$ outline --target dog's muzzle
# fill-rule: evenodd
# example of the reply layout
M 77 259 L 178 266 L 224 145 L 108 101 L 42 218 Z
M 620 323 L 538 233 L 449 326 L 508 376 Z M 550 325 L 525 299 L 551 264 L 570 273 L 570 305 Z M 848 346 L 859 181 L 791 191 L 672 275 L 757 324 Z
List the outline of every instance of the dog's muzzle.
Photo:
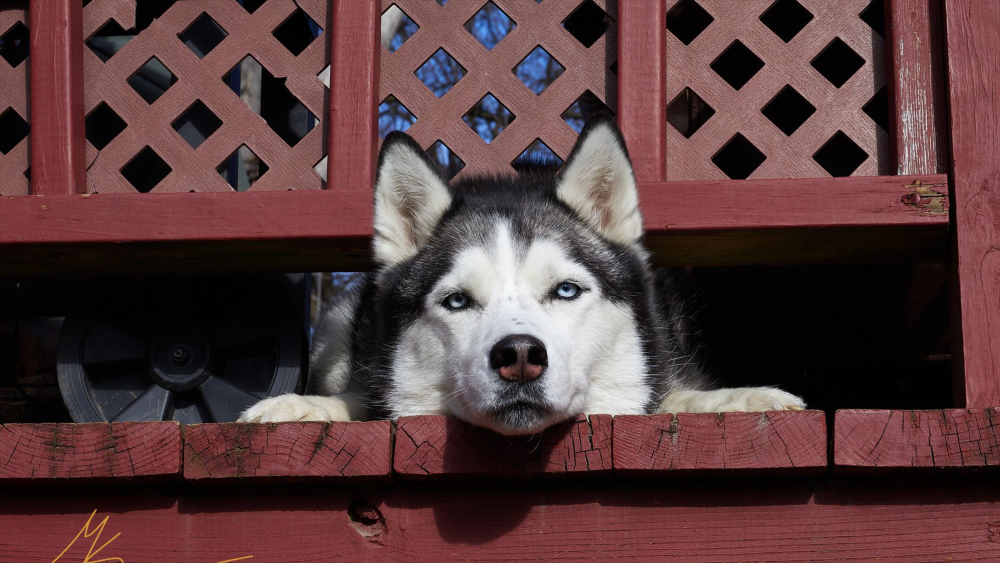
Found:
M 489 354 L 490 365 L 503 379 L 523 385 L 540 377 L 547 366 L 547 353 L 544 344 L 533 336 L 521 334 L 505 336 L 493 346 Z

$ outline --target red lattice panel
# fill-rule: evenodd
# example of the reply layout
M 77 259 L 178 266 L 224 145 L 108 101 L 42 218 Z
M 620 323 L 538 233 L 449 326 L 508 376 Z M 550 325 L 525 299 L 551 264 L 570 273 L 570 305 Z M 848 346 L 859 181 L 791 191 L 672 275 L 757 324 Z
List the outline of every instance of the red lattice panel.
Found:
M 28 59 L 21 60 L 16 67 L 12 67 L 5 58 L 0 58 L 0 116 L 15 119 L 10 115 L 4 115 L 9 111 L 14 111 L 25 123 L 30 121 L 27 101 Z M 26 173 L 30 165 L 29 151 L 30 135 L 22 139 L 5 154 L 0 154 L 0 195 L 28 195 L 30 183 Z M 6 2 L 0 9 L 0 38 L 14 31 L 18 24 L 28 26 L 27 0 Z
M 712 180 L 729 178 L 712 160 L 738 132 L 767 158 L 747 177 L 752 178 L 786 178 L 827 177 L 832 175 L 813 158 L 840 130 L 868 156 L 849 175 L 868 176 L 890 174 L 889 136 L 862 109 L 885 84 L 884 40 L 859 16 L 872 0 L 797 0 L 812 17 L 787 43 L 759 19 L 770 8 L 779 3 L 774 0 L 667 0 L 668 15 L 677 6 L 697 11 L 691 4 L 697 4 L 714 19 L 703 31 L 688 30 L 694 37 L 687 46 L 672 32 L 666 33 L 667 103 L 673 102 L 688 87 L 715 111 L 688 139 L 675 126 L 667 125 L 667 180 Z M 788 136 L 760 111 L 788 84 L 815 108 L 815 112 Z M 737 90 L 710 67 L 737 39 L 765 65 Z M 838 88 L 810 63 L 838 37 L 864 64 Z M 747 65 L 741 62 L 737 67 L 744 70 Z
M 291 148 L 222 79 L 249 54 L 276 78 L 286 78 L 285 86 L 316 118 L 325 121 L 326 88 L 316 76 L 330 63 L 324 34 L 313 40 L 297 57 L 271 33 L 300 8 L 323 29 L 329 29 L 329 6 L 327 0 L 268 0 L 251 14 L 233 0 L 178 1 L 104 63 L 88 48 L 84 47 L 85 111 L 89 115 L 104 101 L 128 126 L 100 151 L 88 142 L 88 192 L 136 192 L 120 171 L 148 145 L 172 170 L 150 192 L 233 191 L 216 169 L 244 144 L 270 168 L 250 187 L 250 191 L 320 189 L 324 183 L 312 168 L 325 156 L 325 127 L 320 122 Z M 135 0 L 93 0 L 85 7 L 83 19 L 85 41 L 112 19 L 126 31 L 135 27 Z M 192 148 L 173 128 L 171 124 L 199 99 L 223 124 L 197 148 Z M 176 82 L 152 103 L 148 103 L 125 82 L 154 56 L 176 76 Z M 200 60 L 178 37 L 205 12 L 229 35 Z
M 487 0 L 451 0 L 442 6 L 432 0 L 382 0 L 383 12 L 395 4 L 420 27 L 396 52 L 381 49 L 379 101 L 394 95 L 417 119 L 407 131 L 426 149 L 440 140 L 467 165 L 459 174 L 510 170 L 510 164 L 538 138 L 561 158 L 566 159 L 578 135 L 560 116 L 588 90 L 610 108 L 615 108 L 615 75 L 608 69 L 615 60 L 617 46 L 616 3 L 612 0 L 598 0 L 594 2 L 611 20 L 608 29 L 590 47 L 586 47 L 564 28 L 563 23 L 585 0 L 493 0 L 494 4 L 517 24 L 491 51 L 484 46 L 463 26 L 487 4 Z M 489 145 L 463 120 L 463 116 L 487 94 L 491 94 L 516 117 Z M 566 70 L 539 96 L 528 89 L 511 70 L 539 45 Z M 466 75 L 439 99 L 414 74 L 441 47 L 466 70 Z

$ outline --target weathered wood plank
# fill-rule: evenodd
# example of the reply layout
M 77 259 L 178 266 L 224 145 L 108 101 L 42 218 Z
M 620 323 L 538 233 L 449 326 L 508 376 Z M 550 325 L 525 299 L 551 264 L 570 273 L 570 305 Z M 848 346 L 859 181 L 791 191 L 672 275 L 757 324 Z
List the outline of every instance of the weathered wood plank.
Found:
M 984 1 L 949 1 L 945 3 L 950 97 L 952 166 L 954 181 L 954 202 L 955 232 L 952 258 L 956 308 L 952 333 L 953 361 L 956 370 L 959 406 L 981 408 L 1000 405 L 1000 311 L 1000 206 L 1000 138 L 997 134 L 997 125 L 1000 121 L 1000 13 L 1000 2 Z
M 30 3 L 30 56 L 31 166 L 31 190 L 33 194 L 50 195 L 81 193 L 85 191 L 86 179 L 82 37 L 82 3 L 76 0 L 50 0 Z
M 342 478 L 380 480 L 390 480 L 392 456 L 391 451 L 392 429 L 388 420 L 359 423 L 325 423 L 313 422 L 270 424 L 251 424 L 229 423 L 190 425 L 184 427 L 184 477 L 189 480 L 200 481 L 224 479 L 302 478 Z
M 326 563 L 330 561 L 561 561 L 600 560 L 655 562 L 880 562 L 884 563 L 997 561 L 1000 550 L 1000 487 L 994 482 L 852 479 L 835 481 L 691 481 L 682 487 L 653 482 L 519 483 L 515 486 L 416 486 L 275 488 L 205 491 L 185 487 L 179 491 L 162 488 L 62 490 L 51 494 L 11 491 L 0 505 L 0 560 L 22 563 L 50 563 L 70 543 L 97 508 L 90 531 L 108 516 L 98 546 L 120 534 L 98 557 L 119 557 L 125 561 L 216 562 L 251 556 L 248 561 L 294 561 L 300 563 Z M 80 538 L 60 561 L 81 562 L 95 538 Z
M 574 420 L 551 427 L 538 436 L 524 437 L 501 436 L 491 431 L 476 427 L 452 417 L 436 416 L 402 417 L 398 419 L 393 466 L 397 475 L 403 480 L 452 480 L 458 477 L 490 478 L 523 476 L 610 476 L 612 467 L 612 417 L 605 415 L 579 416 Z
M 927 411 L 841 410 L 835 414 L 834 463 L 837 470 L 853 471 L 898 469 L 896 470 L 939 468 L 973 470 L 1000 467 L 1000 440 L 997 435 L 1000 424 L 1000 408 L 981 409 L 951 409 Z
M 627 144 L 631 149 L 630 154 L 637 180 L 641 182 L 655 182 L 666 180 L 666 110 L 667 106 L 666 95 L 666 7 L 665 0 L 635 0 L 618 4 L 618 121 Z
M 628 477 L 658 477 L 706 473 L 775 472 L 822 473 L 827 466 L 827 440 L 825 416 L 821 411 L 700 414 L 687 413 L 644 416 L 617 416 L 614 425 L 614 463 L 616 475 Z
M 119 423 L 67 424 L 0 424 L 0 485 L 9 481 L 18 482 L 50 483 L 54 480 L 99 480 L 181 476 L 181 432 L 177 422 L 123 422 Z

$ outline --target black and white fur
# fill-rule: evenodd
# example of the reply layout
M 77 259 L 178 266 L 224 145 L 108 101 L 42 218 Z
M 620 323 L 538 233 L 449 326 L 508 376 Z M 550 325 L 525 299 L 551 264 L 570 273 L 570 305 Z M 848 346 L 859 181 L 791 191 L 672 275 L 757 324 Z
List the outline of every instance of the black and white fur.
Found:
M 683 308 L 669 276 L 650 267 L 648 254 L 642 244 L 643 226 L 635 180 L 623 138 L 613 120 L 600 116 L 586 126 L 561 171 L 531 165 L 508 177 L 479 176 L 448 185 L 418 144 L 404 133 L 389 134 L 381 148 L 375 192 L 374 255 L 379 269 L 358 281 L 319 321 L 314 339 L 307 396 L 286 395 L 262 401 L 244 412 L 241 421 L 354 420 L 428 414 L 450 414 L 505 434 L 530 434 L 579 413 L 634 414 L 658 412 L 707 412 L 803 409 L 800 398 L 774 388 L 712 389 L 689 350 Z M 512 334 L 521 350 L 534 350 L 536 358 L 527 360 L 504 347 Z M 521 358 L 512 368 L 498 368 L 505 358 Z

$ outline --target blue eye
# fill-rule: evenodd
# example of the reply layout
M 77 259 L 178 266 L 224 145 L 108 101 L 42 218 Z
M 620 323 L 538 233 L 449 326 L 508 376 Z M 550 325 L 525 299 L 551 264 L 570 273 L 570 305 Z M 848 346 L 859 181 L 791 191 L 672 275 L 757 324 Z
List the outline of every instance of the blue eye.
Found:
M 470 299 L 460 292 L 456 292 L 447 296 L 441 304 L 446 308 L 452 310 L 460 310 L 466 308 L 470 303 Z
M 569 300 L 575 298 L 580 294 L 582 290 L 580 286 L 571 282 L 564 282 L 557 286 L 554 292 L 557 298 Z

